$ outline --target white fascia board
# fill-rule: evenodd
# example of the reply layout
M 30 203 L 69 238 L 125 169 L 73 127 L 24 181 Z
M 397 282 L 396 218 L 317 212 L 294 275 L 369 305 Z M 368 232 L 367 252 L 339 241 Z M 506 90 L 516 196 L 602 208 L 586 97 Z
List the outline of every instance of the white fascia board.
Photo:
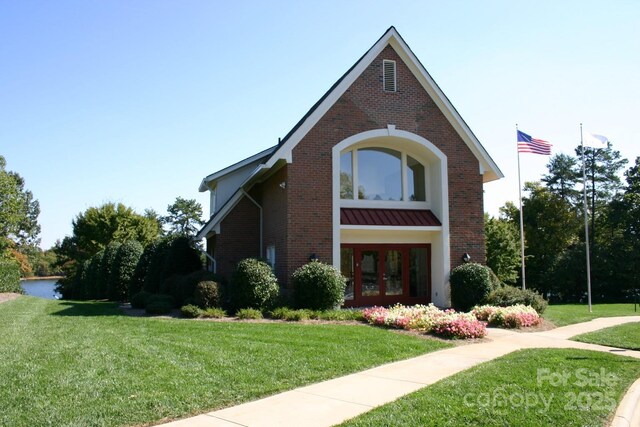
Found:
M 504 175 L 462 118 L 404 41 L 399 35 L 393 26 L 367 53 L 351 71 L 325 99 L 286 142 L 280 146 L 266 163 L 267 167 L 271 167 L 278 159 L 284 159 L 291 163 L 293 149 L 300 141 L 318 122 L 388 44 L 392 46 L 407 65 L 479 161 L 480 165 L 480 171 L 483 175 L 483 182 L 490 182 L 504 177 Z
M 411 50 L 401 37 L 394 30 L 394 36 L 389 40 L 389 44 L 395 49 L 398 54 L 404 61 L 451 124 L 469 148 L 480 162 L 480 171 L 483 175 L 483 182 L 488 182 L 503 178 L 504 175 L 477 138 L 473 133 L 449 100 Z
M 206 237 L 210 232 L 218 227 L 220 223 L 232 209 L 236 206 L 243 196 L 243 192 L 240 188 L 229 200 L 207 223 L 196 235 L 195 240 L 200 240 Z
M 246 166 L 254 162 L 271 155 L 276 149 L 277 145 L 260 152 L 252 156 L 209 175 L 203 179 L 199 187 L 199 191 L 202 192 L 206 191 L 210 189 L 209 184 L 210 183 L 220 178 Z

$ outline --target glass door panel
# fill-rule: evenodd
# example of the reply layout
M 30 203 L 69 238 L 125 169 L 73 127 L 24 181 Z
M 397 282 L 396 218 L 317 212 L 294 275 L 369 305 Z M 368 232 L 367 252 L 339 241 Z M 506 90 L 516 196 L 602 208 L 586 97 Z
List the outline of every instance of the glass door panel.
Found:
M 426 248 L 411 248 L 409 251 L 409 263 L 410 267 L 409 276 L 409 292 L 411 297 L 423 297 L 427 296 L 428 282 L 429 273 L 428 270 L 428 256 Z
M 361 281 L 361 292 L 362 296 L 377 296 L 380 294 L 379 279 L 379 251 L 375 250 L 362 250 L 360 259 Z
M 402 255 L 402 251 L 398 250 L 387 250 L 385 253 L 385 272 L 383 278 L 385 285 L 385 295 L 403 295 L 403 283 L 402 266 L 403 262 Z
M 353 248 L 341 248 L 341 271 L 342 275 L 346 278 L 346 285 L 344 294 L 345 300 L 354 300 L 354 259 Z

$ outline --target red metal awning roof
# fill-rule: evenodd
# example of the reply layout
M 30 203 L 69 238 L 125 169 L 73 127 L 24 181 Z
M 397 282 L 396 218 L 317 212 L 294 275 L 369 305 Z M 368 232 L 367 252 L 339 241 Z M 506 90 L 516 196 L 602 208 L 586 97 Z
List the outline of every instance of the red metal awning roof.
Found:
M 383 209 L 341 208 L 340 221 L 341 225 L 360 225 L 383 226 L 441 226 L 441 222 L 437 218 L 430 210 Z

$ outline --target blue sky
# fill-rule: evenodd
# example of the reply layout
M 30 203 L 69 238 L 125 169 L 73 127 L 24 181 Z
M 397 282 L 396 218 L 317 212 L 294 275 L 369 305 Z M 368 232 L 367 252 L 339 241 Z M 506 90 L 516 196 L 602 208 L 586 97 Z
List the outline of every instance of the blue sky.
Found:
M 177 196 L 197 199 L 207 210 L 208 198 L 197 190 L 201 177 L 277 143 L 325 92 L 390 26 L 394 25 L 504 172 L 504 180 L 485 185 L 485 210 L 493 214 L 508 200 L 517 201 L 515 124 L 531 135 L 554 143 L 554 152 L 572 153 L 579 140 L 579 122 L 589 131 L 606 135 L 630 161 L 639 154 L 640 70 L 640 2 L 636 1 L 517 1 L 352 1 L 292 2 L 146 1 L 0 1 L 0 154 L 6 157 L 8 168 L 21 174 L 41 205 L 42 248 L 71 233 L 71 218 L 88 208 L 109 201 L 122 202 L 140 211 L 151 207 L 163 215 Z M 538 179 L 545 170 L 546 156 L 523 155 L 523 181 Z

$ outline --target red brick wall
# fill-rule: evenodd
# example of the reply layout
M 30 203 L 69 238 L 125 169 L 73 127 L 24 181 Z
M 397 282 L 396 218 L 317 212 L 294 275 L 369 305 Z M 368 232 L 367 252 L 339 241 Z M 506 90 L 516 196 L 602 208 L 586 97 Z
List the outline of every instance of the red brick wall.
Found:
M 263 225 L 264 229 L 263 240 L 263 253 L 266 257 L 266 248 L 271 245 L 275 246 L 276 252 L 276 264 L 275 273 L 279 280 L 283 284 L 287 282 L 287 234 L 287 184 L 287 165 L 282 168 L 261 184 L 258 190 L 259 195 L 257 199 L 263 208 Z M 279 185 L 284 182 L 286 187 L 284 189 Z
M 307 262 L 310 254 L 315 253 L 321 261 L 332 262 L 332 147 L 349 136 L 368 130 L 385 128 L 392 123 L 397 129 L 412 132 L 429 140 L 447 155 L 448 165 L 451 261 L 452 268 L 461 262 L 461 256 L 467 251 L 475 261 L 485 262 L 483 226 L 483 193 L 478 161 L 416 79 L 392 48 L 388 46 L 381 53 L 293 150 L 293 163 L 288 165 L 287 196 L 289 225 L 288 229 L 287 278 L 298 267 Z M 397 72 L 397 93 L 384 92 L 382 88 L 382 59 L 396 60 Z
M 245 197 L 243 197 L 227 216 L 222 221 L 220 225 L 220 234 L 216 236 L 216 249 L 217 272 L 229 280 L 238 262 L 246 258 L 259 256 L 259 210 L 252 202 Z

